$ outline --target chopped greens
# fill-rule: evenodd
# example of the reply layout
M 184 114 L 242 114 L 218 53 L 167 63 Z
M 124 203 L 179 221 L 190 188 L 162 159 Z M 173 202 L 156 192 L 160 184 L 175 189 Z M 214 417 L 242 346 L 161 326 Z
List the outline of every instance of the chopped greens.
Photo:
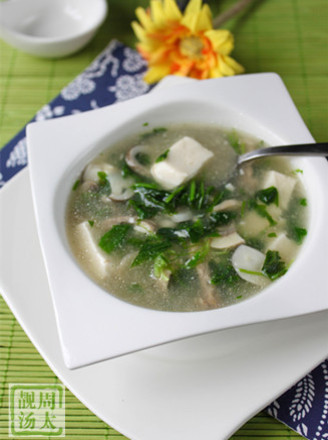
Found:
M 136 154 L 136 160 L 142 165 L 146 166 L 151 164 L 151 161 L 149 155 L 145 153 L 141 152 L 140 152 Z
M 102 194 L 107 195 L 107 196 L 111 194 L 111 186 L 106 173 L 100 171 L 99 173 L 98 171 L 99 185 L 99 190 L 101 193 Z
M 284 275 L 287 271 L 288 270 L 285 263 L 281 258 L 278 251 L 267 250 L 266 256 L 262 269 L 262 273 L 264 274 L 272 281 Z
M 184 265 L 187 269 L 191 269 L 196 267 L 200 263 L 204 262 L 210 250 L 210 246 L 208 240 L 203 247 L 195 252 L 185 263 Z
M 155 163 L 158 163 L 166 159 L 168 155 L 169 151 L 169 149 L 165 150 L 161 155 L 159 155 L 155 161 Z
M 291 233 L 291 237 L 296 243 L 300 245 L 303 241 L 305 237 L 307 234 L 307 229 L 295 226 L 292 229 Z
M 301 198 L 299 202 L 300 205 L 304 207 L 307 206 L 307 199 L 305 198 Z
M 238 155 L 244 154 L 246 151 L 245 144 L 241 142 L 237 133 L 234 129 L 228 136 L 228 140 L 230 144 Z
M 132 228 L 132 224 L 121 224 L 115 225 L 108 231 L 102 236 L 99 242 L 99 247 L 109 254 L 113 251 L 122 246 L 126 241 L 128 235 Z
M 270 225 L 271 226 L 275 226 L 277 223 L 268 212 L 265 206 L 266 205 L 258 204 L 255 199 L 251 199 L 249 202 L 249 206 L 252 210 L 253 208 L 257 214 L 264 218 L 265 218 L 269 221 Z
M 164 281 L 169 281 L 170 267 L 168 260 L 161 254 L 155 258 L 154 262 L 154 266 L 153 268 L 155 277 Z
M 150 236 L 145 240 L 131 266 L 134 267 L 143 263 L 149 261 L 155 260 L 155 258 L 170 248 L 171 244 L 169 241 L 160 239 L 161 238 Z
M 230 263 L 229 261 L 220 262 L 216 262 L 212 260 L 209 262 L 209 266 L 211 274 L 211 284 L 216 285 L 221 284 L 232 285 L 239 281 L 240 279 L 237 273 Z
M 276 187 L 272 186 L 270 187 L 265 189 L 259 190 L 256 194 L 256 198 L 260 199 L 259 200 L 267 205 L 274 203 L 277 207 L 279 203 L 279 200 L 278 191 Z
M 94 221 L 92 220 L 88 220 L 88 222 L 91 228 L 92 227 L 94 226 Z
M 156 135 L 157 134 L 162 133 L 167 131 L 167 128 L 163 127 L 156 127 L 151 131 L 143 133 L 140 136 L 140 140 L 145 140 L 152 136 Z
M 246 274 L 260 276 L 264 276 L 264 274 L 262 272 L 254 271 L 246 269 L 240 268 L 239 271 Z
M 73 185 L 72 190 L 74 191 L 78 188 L 81 183 L 81 180 L 79 179 L 77 179 Z

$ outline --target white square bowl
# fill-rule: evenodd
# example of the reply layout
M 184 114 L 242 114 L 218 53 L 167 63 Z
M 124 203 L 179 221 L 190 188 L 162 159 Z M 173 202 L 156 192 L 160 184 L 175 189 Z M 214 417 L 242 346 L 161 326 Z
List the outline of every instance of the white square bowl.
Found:
M 306 189 L 310 214 L 307 237 L 298 257 L 286 275 L 255 296 L 238 304 L 225 308 L 200 312 L 166 312 L 146 309 L 129 304 L 107 293 L 82 272 L 70 251 L 65 230 L 65 213 L 68 196 L 75 180 L 89 160 L 108 146 L 133 133 L 140 132 L 145 120 L 153 127 L 164 124 L 188 122 L 214 124 L 247 132 L 272 145 L 311 143 L 313 139 L 305 126 L 280 78 L 275 74 L 268 73 L 202 81 L 189 81 L 170 87 L 164 87 L 153 93 L 94 111 L 47 121 L 30 124 L 27 128 L 27 138 L 31 183 L 38 230 L 52 296 L 65 363 L 68 368 L 74 368 L 167 342 L 213 331 L 249 324 L 307 314 L 328 308 L 328 231 L 325 224 L 328 214 L 328 203 L 325 191 L 328 186 L 328 164 L 324 158 L 293 158 L 293 167 L 303 169 L 301 177 Z M 164 82 L 175 82 L 169 78 Z

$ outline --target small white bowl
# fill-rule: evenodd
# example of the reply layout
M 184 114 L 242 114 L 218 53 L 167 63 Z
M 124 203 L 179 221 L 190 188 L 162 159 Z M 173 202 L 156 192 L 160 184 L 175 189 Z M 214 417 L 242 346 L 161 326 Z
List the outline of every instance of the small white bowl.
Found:
M 305 126 L 280 78 L 274 74 L 256 74 L 214 80 L 196 81 L 164 88 L 153 93 L 111 106 L 76 115 L 30 124 L 27 129 L 27 138 L 31 183 L 38 230 L 52 295 L 65 362 L 69 369 L 163 343 L 195 335 L 242 325 L 307 314 L 328 308 L 328 231 L 326 223 L 328 216 L 328 203 L 326 193 L 328 185 L 328 164 L 324 158 L 294 158 L 291 165 L 304 171 L 300 177 L 306 189 L 310 215 L 307 237 L 297 258 L 286 275 L 252 298 L 229 307 L 201 312 L 165 312 L 137 307 L 112 296 L 96 284 L 80 269 L 69 248 L 65 227 L 65 213 L 68 196 L 76 179 L 89 160 L 108 146 L 133 133 L 140 131 L 144 122 L 149 122 L 151 127 L 172 123 L 194 122 L 214 124 L 248 132 L 272 145 L 311 143 L 313 139 Z
M 0 37 L 9 44 L 27 53 L 41 57 L 52 58 L 67 56 L 79 50 L 89 42 L 106 17 L 107 11 L 107 4 L 105 0 L 4 0 L 0 4 Z

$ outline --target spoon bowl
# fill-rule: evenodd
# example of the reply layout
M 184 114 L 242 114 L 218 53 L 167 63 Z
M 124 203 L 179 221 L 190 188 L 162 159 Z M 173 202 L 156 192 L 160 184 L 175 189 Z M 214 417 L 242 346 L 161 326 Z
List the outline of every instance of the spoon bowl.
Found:
M 238 167 L 244 164 L 253 160 L 258 159 L 265 157 L 272 156 L 328 156 L 328 141 L 323 143 L 305 144 L 282 146 L 277 146 L 258 149 L 248 152 L 239 156 L 238 157 L 236 165 Z

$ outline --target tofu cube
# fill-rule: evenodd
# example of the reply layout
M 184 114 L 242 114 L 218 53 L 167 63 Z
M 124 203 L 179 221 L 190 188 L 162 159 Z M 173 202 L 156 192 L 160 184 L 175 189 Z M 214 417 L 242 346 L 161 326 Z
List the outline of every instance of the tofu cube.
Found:
M 77 226 L 76 231 L 79 241 L 81 248 L 85 250 L 85 258 L 87 259 L 91 269 L 101 278 L 103 278 L 106 276 L 110 263 L 109 261 L 103 253 L 103 252 L 97 244 L 93 236 L 90 224 L 86 220 Z
M 291 255 L 295 255 L 296 250 L 297 248 L 297 244 L 292 240 L 287 237 L 285 233 L 280 233 L 277 237 L 271 240 L 268 245 L 266 250 L 269 250 L 278 251 L 282 259 L 288 264 L 291 260 Z
M 198 142 L 192 138 L 185 136 L 170 147 L 166 159 L 153 165 L 151 171 L 153 178 L 166 189 L 172 189 L 180 185 L 195 176 L 208 160 L 214 156 L 213 152 L 205 148 Z
M 240 223 L 239 227 L 242 234 L 249 237 L 253 237 L 257 236 L 260 232 L 264 230 L 270 225 L 269 221 L 265 218 L 259 215 L 253 210 L 246 214 L 244 218 Z
M 279 195 L 279 207 L 284 210 L 287 208 L 293 191 L 296 184 L 296 179 L 290 177 L 278 172 L 272 170 L 267 172 L 263 179 L 262 188 L 264 189 L 273 186 L 277 188 Z

